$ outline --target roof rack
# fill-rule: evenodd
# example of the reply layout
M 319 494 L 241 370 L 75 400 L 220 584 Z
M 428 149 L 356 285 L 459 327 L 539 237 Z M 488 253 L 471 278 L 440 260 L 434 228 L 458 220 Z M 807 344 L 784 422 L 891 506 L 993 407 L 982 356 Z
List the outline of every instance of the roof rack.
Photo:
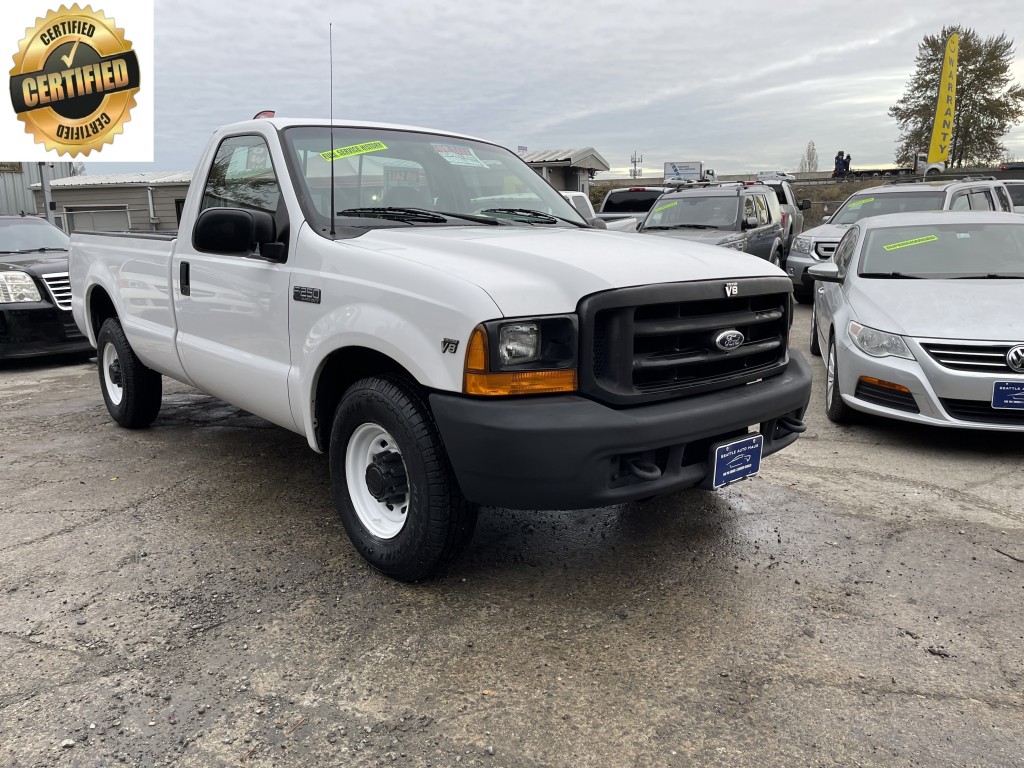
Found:
M 976 176 L 965 176 L 959 179 L 954 179 L 957 181 L 972 181 L 993 180 L 997 180 L 995 176 L 991 175 L 980 175 Z

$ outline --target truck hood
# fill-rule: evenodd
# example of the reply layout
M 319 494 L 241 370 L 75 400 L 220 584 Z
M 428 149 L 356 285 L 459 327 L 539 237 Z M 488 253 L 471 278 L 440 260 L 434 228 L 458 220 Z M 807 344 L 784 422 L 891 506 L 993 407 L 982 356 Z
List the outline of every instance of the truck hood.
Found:
M 676 230 L 665 230 L 645 231 L 645 235 L 657 236 L 702 243 L 716 245 L 735 236 L 739 233 L 733 231 L 717 229 L 678 229 Z
M 1024 342 L 1024 315 L 1020 311 L 1020 297 L 1024 280 L 890 280 L 860 279 L 851 287 L 849 301 L 858 321 L 876 329 L 907 336 L 952 339 L 1017 341 Z
M 506 317 L 573 312 L 582 297 L 610 289 L 657 283 L 785 275 L 779 269 L 756 257 L 722 248 L 672 239 L 588 229 L 505 227 L 463 227 L 411 228 L 403 229 L 377 229 L 346 243 L 434 268 L 477 285 L 489 295 Z
M 838 225 L 826 223 L 804 231 L 800 236 L 813 238 L 815 242 L 826 241 L 824 242 L 834 241 L 838 242 L 846 232 L 850 225 Z

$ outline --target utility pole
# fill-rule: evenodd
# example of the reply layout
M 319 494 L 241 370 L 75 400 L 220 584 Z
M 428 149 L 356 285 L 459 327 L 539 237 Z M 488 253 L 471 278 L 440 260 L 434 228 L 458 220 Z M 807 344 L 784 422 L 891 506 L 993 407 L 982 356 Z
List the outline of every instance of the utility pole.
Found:
M 634 150 L 631 159 L 632 168 L 629 175 L 633 178 L 638 178 L 641 174 L 643 170 L 638 167 L 643 161 L 642 155 L 638 155 Z

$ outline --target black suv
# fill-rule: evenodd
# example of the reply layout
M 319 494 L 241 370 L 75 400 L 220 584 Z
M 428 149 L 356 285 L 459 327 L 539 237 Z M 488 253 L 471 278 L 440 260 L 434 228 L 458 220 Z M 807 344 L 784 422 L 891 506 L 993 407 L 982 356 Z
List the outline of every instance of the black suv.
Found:
M 724 183 L 681 190 L 663 195 L 655 203 L 638 229 L 641 233 L 686 239 L 746 252 L 779 265 L 783 256 L 782 214 L 775 192 L 764 185 L 748 185 L 741 183 Z

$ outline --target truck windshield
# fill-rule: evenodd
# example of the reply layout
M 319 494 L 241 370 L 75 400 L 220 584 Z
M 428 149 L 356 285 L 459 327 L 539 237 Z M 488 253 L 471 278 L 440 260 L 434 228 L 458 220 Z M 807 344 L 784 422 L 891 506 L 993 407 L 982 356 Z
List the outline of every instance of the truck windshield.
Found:
M 331 170 L 333 165 L 336 226 L 366 228 L 384 226 L 426 224 L 479 225 L 501 221 L 523 226 L 586 226 L 578 211 L 517 156 L 502 147 L 459 137 L 378 128 L 334 127 L 332 142 L 329 126 L 291 127 L 284 131 L 284 143 L 297 190 L 311 224 L 322 233 L 330 227 Z M 381 216 L 380 211 L 387 208 L 434 212 L 435 216 Z
M 869 192 L 853 195 L 831 219 L 829 223 L 847 225 L 871 216 L 894 213 L 934 210 L 942 210 L 945 192 L 908 192 L 889 192 L 876 195 Z

